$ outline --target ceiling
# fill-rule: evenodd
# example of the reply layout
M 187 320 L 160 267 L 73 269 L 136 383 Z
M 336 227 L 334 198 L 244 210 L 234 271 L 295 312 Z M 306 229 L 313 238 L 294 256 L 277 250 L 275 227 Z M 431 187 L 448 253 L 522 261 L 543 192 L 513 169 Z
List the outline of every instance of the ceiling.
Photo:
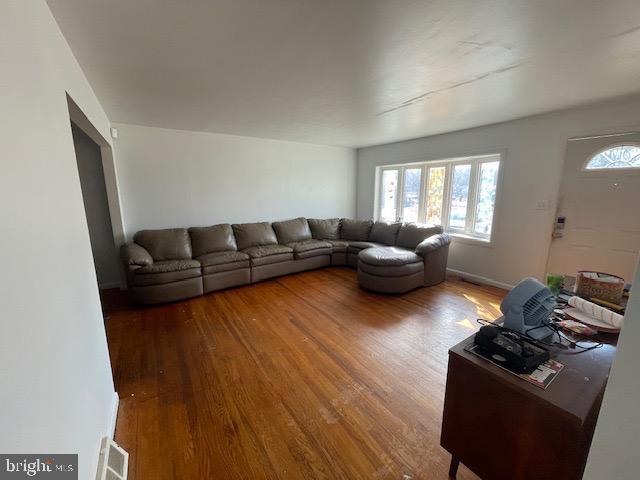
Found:
M 640 3 L 636 0 L 431 0 L 47 0 L 54 15 L 111 121 L 177 129 L 213 132 L 353 147 L 391 142 L 498 122 L 640 91 Z

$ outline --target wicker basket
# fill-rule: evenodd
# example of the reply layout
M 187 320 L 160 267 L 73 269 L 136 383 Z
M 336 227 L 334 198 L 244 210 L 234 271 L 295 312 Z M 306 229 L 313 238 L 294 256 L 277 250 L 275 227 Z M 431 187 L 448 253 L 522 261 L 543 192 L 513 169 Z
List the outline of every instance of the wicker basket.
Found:
M 575 294 L 585 299 L 596 298 L 615 304 L 620 304 L 622 300 L 625 283 L 624 279 L 615 275 L 599 272 L 579 271 L 576 280 Z

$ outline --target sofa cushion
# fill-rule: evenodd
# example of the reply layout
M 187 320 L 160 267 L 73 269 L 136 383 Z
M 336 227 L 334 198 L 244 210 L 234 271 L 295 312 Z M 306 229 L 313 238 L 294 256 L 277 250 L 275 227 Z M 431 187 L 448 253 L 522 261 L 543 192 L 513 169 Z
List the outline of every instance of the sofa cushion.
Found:
M 331 219 L 308 219 L 308 223 L 312 234 L 312 238 L 326 240 L 336 240 L 340 239 L 340 218 L 333 218 Z
M 192 259 L 192 251 L 190 239 L 188 231 L 182 228 L 175 229 L 149 230 L 144 230 L 137 232 L 134 236 L 134 242 L 146 249 L 155 262 L 169 260 Z
M 184 280 L 199 278 L 201 277 L 201 268 L 184 270 L 172 272 L 141 274 L 133 274 L 133 285 L 137 287 L 146 286 L 152 286 L 172 283 Z
M 251 260 L 251 266 L 255 267 L 263 265 L 267 265 L 284 262 L 290 261 L 294 260 L 294 253 L 283 253 L 281 254 L 277 254 L 263 257 L 253 258 Z
M 332 253 L 341 253 L 346 252 L 350 242 L 343 240 L 325 240 L 332 245 Z
M 397 246 L 414 250 L 420 242 L 433 235 L 439 234 L 443 232 L 442 226 L 430 224 L 425 224 L 405 223 L 400 229 L 396 241 Z
M 287 246 L 293 249 L 294 253 L 304 252 L 319 249 L 331 249 L 332 247 L 331 243 L 324 241 L 312 239 L 310 240 L 304 240 L 306 241 L 288 243 Z
M 202 275 L 208 275 L 225 272 L 230 272 L 235 270 L 244 269 L 250 269 L 250 260 L 243 261 L 207 266 L 202 266 Z
M 201 273 L 200 263 L 196 260 L 167 260 L 156 262 L 152 265 L 138 268 L 133 271 L 133 283 L 137 286 L 146 286 L 163 284 L 191 278 L 199 277 Z
M 423 259 L 418 255 L 412 251 L 398 247 L 379 247 L 377 248 L 372 248 L 361 251 L 358 256 L 360 262 L 375 266 L 398 266 L 416 263 L 423 264 Z
M 238 250 L 244 250 L 250 247 L 265 245 L 273 245 L 278 243 L 276 235 L 270 223 L 268 222 L 260 222 L 257 223 L 233 224 L 232 227 L 236 241 Z
M 208 253 L 227 251 L 233 251 L 237 250 L 237 244 L 230 224 L 220 224 L 208 227 L 195 227 L 189 228 L 189 233 L 191 238 L 192 248 L 192 253 L 195 258 Z
M 292 248 L 284 245 L 275 244 L 277 245 L 254 246 L 244 250 L 250 257 L 252 266 L 257 266 L 293 260 L 294 259 L 293 250 Z
M 289 243 L 288 246 L 294 249 L 294 257 L 297 259 L 307 258 L 322 255 L 331 255 L 332 251 L 332 246 L 329 242 L 312 239 L 307 241 Z
M 198 257 L 197 259 L 203 267 L 208 266 L 218 265 L 237 262 L 243 261 L 247 261 L 250 259 L 249 255 L 243 252 L 231 251 L 226 252 L 219 252 L 206 254 Z
M 295 219 L 277 222 L 273 222 L 272 225 L 278 239 L 278 243 L 283 244 L 288 244 L 294 242 L 298 242 L 311 239 L 311 232 L 308 224 L 306 218 L 300 217 Z
M 197 258 L 200 262 L 202 266 L 202 274 L 205 275 L 229 271 L 244 268 L 249 268 L 250 264 L 250 257 L 246 253 L 234 251 L 228 251 L 226 252 L 221 252 L 206 254 Z
M 368 239 L 369 241 L 388 245 L 395 245 L 397 236 L 402 224 L 401 222 L 394 223 L 390 223 L 378 221 L 374 223 L 370 231 Z
M 317 249 L 294 253 L 294 259 L 303 259 L 307 258 L 320 256 L 325 255 L 330 257 L 332 253 L 331 247 L 327 248 Z
M 369 220 L 363 220 L 341 219 L 341 239 L 357 241 L 367 241 L 373 222 Z
M 191 259 L 187 260 L 170 260 L 158 261 L 151 265 L 142 267 L 135 270 L 135 274 L 141 275 L 139 274 L 164 273 L 185 270 L 196 268 L 200 268 L 201 264 L 196 260 Z
M 269 256 L 282 254 L 293 253 L 293 248 L 283 245 L 275 244 L 276 245 L 271 245 L 255 246 L 246 249 L 242 251 L 247 254 L 252 259 L 265 257 Z
M 359 261 L 357 267 L 359 273 L 362 272 L 381 277 L 403 277 L 418 274 L 423 274 L 424 270 L 424 266 L 423 262 L 416 262 L 393 266 L 380 266 L 372 265 Z
M 353 253 L 357 253 L 362 250 L 370 248 L 384 247 L 384 245 L 377 243 L 372 242 L 356 241 L 350 241 L 348 247 L 348 251 Z

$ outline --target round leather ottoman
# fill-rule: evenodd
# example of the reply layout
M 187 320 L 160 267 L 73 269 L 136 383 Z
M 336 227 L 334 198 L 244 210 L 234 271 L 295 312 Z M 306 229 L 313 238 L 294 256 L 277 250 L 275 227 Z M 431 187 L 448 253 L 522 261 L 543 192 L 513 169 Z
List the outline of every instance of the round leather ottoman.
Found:
M 424 265 L 422 257 L 409 250 L 396 247 L 378 247 L 362 250 L 358 256 L 358 281 L 360 286 L 365 289 L 382 293 L 403 293 L 424 285 Z

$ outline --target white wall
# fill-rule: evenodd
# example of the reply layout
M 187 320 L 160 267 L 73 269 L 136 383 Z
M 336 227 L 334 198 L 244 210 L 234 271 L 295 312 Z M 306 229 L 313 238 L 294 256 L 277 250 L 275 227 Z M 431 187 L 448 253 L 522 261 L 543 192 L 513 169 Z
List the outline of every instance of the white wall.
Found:
M 637 442 L 640 437 L 640 374 L 640 356 L 638 346 L 640 342 L 640 262 L 637 268 L 634 282 L 635 290 L 629 301 L 625 317 L 625 325 L 619 339 L 617 352 L 611 371 L 587 464 L 584 480 L 600 480 L 604 479 L 627 480 L 637 480 L 640 476 L 640 459 Z
M 449 268 L 486 278 L 503 285 L 513 285 L 523 277 L 531 275 L 541 278 L 545 272 L 567 139 L 576 136 L 632 131 L 640 129 L 640 95 L 600 104 L 493 125 L 408 141 L 358 149 L 357 200 L 357 217 L 370 218 L 374 213 L 375 171 L 377 166 L 396 163 L 441 159 L 474 154 L 505 151 L 501 192 L 497 207 L 492 247 L 462 240 L 455 240 L 450 251 Z M 550 210 L 536 210 L 537 200 L 551 200 Z
M 102 135 L 107 136 L 109 122 L 43 0 L 4 0 L 0 7 L 0 135 L 2 147 L 0 186 L 0 251 L 2 255 L 0 285 L 0 451 L 19 453 L 79 453 L 80 478 L 84 480 L 94 476 L 100 437 L 109 434 L 115 397 L 103 323 L 77 171 L 65 92 L 69 93 Z
M 352 149 L 261 139 L 249 137 L 173 130 L 118 124 L 118 138 L 115 143 L 120 192 L 124 215 L 126 236 L 130 239 L 137 230 L 147 228 L 186 227 L 227 222 L 232 223 L 286 219 L 298 216 L 313 217 L 353 216 L 355 212 L 355 153 Z

